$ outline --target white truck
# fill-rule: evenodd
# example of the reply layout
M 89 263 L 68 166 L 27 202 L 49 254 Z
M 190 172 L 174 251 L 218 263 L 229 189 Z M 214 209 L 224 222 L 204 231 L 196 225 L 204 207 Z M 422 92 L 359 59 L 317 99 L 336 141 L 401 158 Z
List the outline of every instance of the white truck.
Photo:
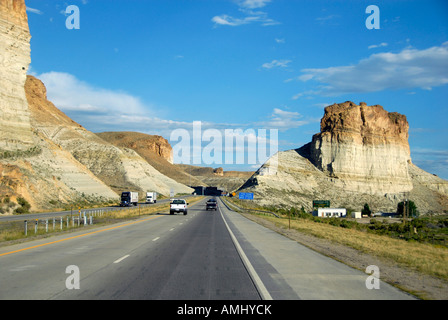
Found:
M 120 207 L 137 206 L 138 206 L 139 197 L 138 192 L 122 192 L 121 198 Z
M 188 211 L 188 204 L 186 200 L 182 199 L 172 199 L 170 203 L 170 215 L 172 215 L 175 213 L 179 212 L 183 212 L 184 215 L 187 215 Z
M 147 192 L 146 195 L 146 203 L 149 204 L 155 204 L 157 201 L 157 192 Z

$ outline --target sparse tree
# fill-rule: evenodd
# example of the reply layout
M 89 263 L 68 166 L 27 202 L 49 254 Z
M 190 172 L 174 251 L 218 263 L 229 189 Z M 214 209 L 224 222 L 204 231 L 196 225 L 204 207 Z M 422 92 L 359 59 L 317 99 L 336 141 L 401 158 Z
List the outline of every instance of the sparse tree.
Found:
M 410 200 L 406 200 L 408 201 L 403 201 L 397 204 L 397 212 L 398 214 L 403 216 L 404 212 L 404 210 L 408 210 L 407 213 L 408 218 L 411 217 L 418 217 L 419 215 L 419 213 L 416 206 L 414 202 Z M 406 207 L 407 205 L 407 209 Z
M 361 212 L 363 214 L 361 215 L 366 215 L 370 217 L 372 213 L 368 204 L 366 203 L 364 206 L 364 207 Z

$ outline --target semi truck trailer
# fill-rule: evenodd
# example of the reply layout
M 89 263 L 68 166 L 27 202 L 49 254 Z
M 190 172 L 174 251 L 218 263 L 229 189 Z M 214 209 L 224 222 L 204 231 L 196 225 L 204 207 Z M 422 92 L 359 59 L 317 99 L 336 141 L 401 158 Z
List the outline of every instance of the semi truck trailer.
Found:
M 139 197 L 138 192 L 122 192 L 120 206 L 123 207 L 136 206 L 138 205 Z

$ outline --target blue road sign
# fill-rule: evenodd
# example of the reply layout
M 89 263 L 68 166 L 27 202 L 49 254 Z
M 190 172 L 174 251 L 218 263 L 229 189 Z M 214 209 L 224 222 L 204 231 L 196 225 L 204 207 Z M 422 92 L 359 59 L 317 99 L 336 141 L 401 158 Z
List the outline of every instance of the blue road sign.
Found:
M 254 198 L 254 194 L 252 193 L 239 193 L 239 199 L 246 200 L 253 200 Z

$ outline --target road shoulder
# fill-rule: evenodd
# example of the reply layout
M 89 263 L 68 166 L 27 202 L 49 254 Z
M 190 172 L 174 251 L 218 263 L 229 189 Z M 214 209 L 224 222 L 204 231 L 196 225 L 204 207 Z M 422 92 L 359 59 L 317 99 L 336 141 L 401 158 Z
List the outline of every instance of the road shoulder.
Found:
M 302 233 L 296 230 L 280 227 L 269 221 L 257 215 L 245 213 L 239 213 L 244 217 L 280 234 L 309 248 L 324 255 L 332 258 L 360 271 L 365 271 L 368 265 L 377 265 L 381 271 L 381 280 L 416 296 L 423 299 L 436 300 L 447 300 L 448 296 L 447 283 L 440 279 L 423 274 L 411 269 L 400 266 L 393 262 L 370 255 L 349 247 L 334 243 L 325 239 L 321 239 L 314 236 Z

